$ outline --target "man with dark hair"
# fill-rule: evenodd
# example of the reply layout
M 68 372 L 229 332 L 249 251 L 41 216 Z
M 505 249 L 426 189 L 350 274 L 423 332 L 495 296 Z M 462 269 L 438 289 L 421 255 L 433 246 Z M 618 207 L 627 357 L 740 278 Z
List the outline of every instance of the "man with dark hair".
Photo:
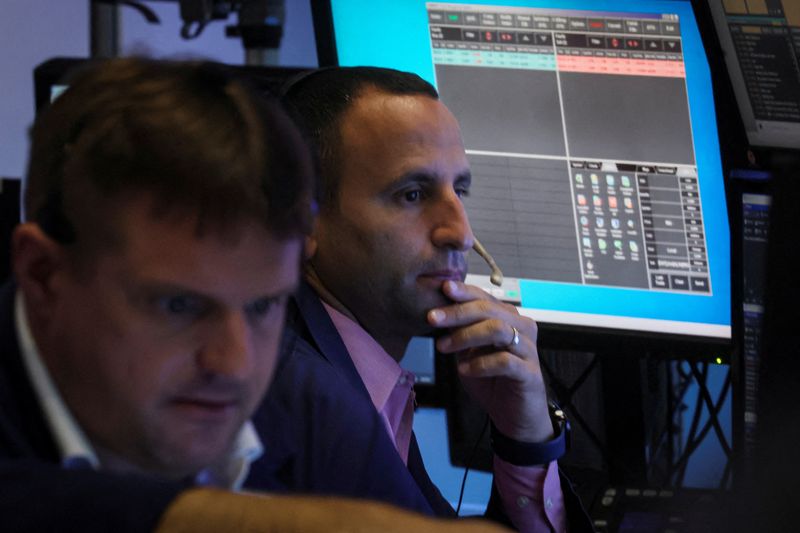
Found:
M 532 320 L 520 315 L 514 306 L 499 302 L 479 288 L 465 284 L 466 254 L 475 241 L 461 200 L 470 190 L 471 175 L 456 119 L 439 100 L 435 89 L 416 75 L 382 68 L 352 67 L 320 70 L 292 83 L 285 96 L 287 106 L 307 132 L 318 156 L 320 169 L 320 216 L 308 241 L 305 280 L 289 306 L 288 321 L 291 331 L 306 342 L 289 355 L 310 352 L 327 362 L 331 379 L 344 380 L 343 394 L 356 393 L 379 412 L 396 453 L 395 461 L 406 465 L 401 478 L 415 480 L 414 491 L 424 495 L 431 513 L 450 516 L 454 512 L 427 476 L 413 432 L 413 377 L 398 365 L 412 336 L 435 335 L 437 350 L 457 358 L 459 376 L 470 393 L 489 412 L 495 456 L 493 489 L 487 515 L 526 531 L 581 529 L 592 529 L 567 481 L 562 492 L 556 460 L 565 450 L 564 428 L 552 421 L 536 347 L 537 326 Z M 314 414 L 294 409 L 292 418 L 312 429 L 319 424 Z M 270 396 L 274 398 L 290 381 L 279 376 Z M 406 486 L 394 489 L 398 497 L 405 497 Z M 384 475 L 386 485 L 400 483 Z
M 14 281 L 0 291 L 0 509 L 4 531 L 150 531 L 160 525 L 162 530 L 213 531 L 277 527 L 287 531 L 352 528 L 355 523 L 374 528 L 431 527 L 436 525 L 387 508 L 345 502 L 235 496 L 222 490 L 281 488 L 273 471 L 283 460 L 280 449 L 263 450 L 263 417 L 255 414 L 276 368 L 287 300 L 299 282 L 302 241 L 311 226 L 311 161 L 305 144 L 278 104 L 261 98 L 218 66 L 129 59 L 108 62 L 81 73 L 34 125 L 25 199 L 27 221 L 16 228 L 12 237 Z M 314 366 L 288 367 L 283 371 L 293 379 L 315 384 L 334 410 L 349 410 L 370 435 L 382 431 L 374 414 L 349 403 L 316 378 Z M 337 477 L 336 428 L 322 441 L 335 456 L 317 461 L 322 473 Z

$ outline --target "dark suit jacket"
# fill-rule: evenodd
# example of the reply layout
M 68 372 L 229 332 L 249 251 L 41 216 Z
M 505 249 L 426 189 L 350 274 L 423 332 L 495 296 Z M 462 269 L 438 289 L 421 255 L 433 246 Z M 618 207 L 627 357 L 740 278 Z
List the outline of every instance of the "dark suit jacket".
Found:
M 281 361 L 279 373 L 286 385 L 274 393 L 272 403 L 262 405 L 252 419 L 265 447 L 265 454 L 252 464 L 244 486 L 247 490 L 326 493 L 391 501 L 408 508 L 430 513 L 426 500 L 413 489 L 413 480 L 386 487 L 382 476 L 396 476 L 404 470 L 375 410 L 353 394 L 346 394 L 337 379 L 330 379 L 325 363 L 317 357 L 304 357 L 312 353 L 297 336 L 290 334 L 283 339 L 285 351 L 296 355 Z M 8 284 L 0 290 L 0 517 L 0 531 L 31 531 L 132 532 L 151 531 L 168 505 L 188 485 L 86 470 L 61 469 L 59 452 L 44 418 L 22 362 L 13 319 L 14 285 Z M 295 411 L 317 422 L 313 427 L 298 424 L 290 418 Z
M 358 442 L 350 448 L 337 451 L 335 455 L 344 461 L 353 461 L 371 491 L 362 493 L 351 492 L 350 495 L 379 498 L 396 504 L 442 516 L 454 516 L 455 512 L 428 477 L 415 438 L 413 434 L 406 468 L 382 426 L 383 437 L 374 434 L 365 440 L 360 426 L 350 423 L 351 438 Z M 296 340 L 284 344 L 283 360 L 310 365 L 313 360 L 322 361 L 328 382 L 338 382 L 337 388 L 342 396 L 353 397 L 363 406 L 367 406 L 377 415 L 366 388 L 359 375 L 342 340 L 317 295 L 307 284 L 302 284 L 291 304 L 287 319 L 287 336 Z M 314 388 L 307 388 L 303 392 L 279 371 L 264 405 L 273 413 L 271 420 L 281 420 L 277 414 L 283 412 L 283 427 L 271 427 L 278 434 L 293 426 L 293 440 L 306 433 L 307 446 L 313 449 L 313 438 L 307 433 L 317 433 L 322 425 L 337 423 L 319 418 L 321 413 L 312 407 L 317 401 L 328 402 L 331 398 L 320 398 Z M 591 523 L 567 479 L 562 476 L 562 489 L 564 493 L 570 531 L 593 531 Z M 504 513 L 496 487 L 493 488 L 486 516 L 511 526 Z M 277 400 L 288 395 L 305 396 L 305 403 L 312 397 L 311 404 L 298 409 L 302 402 L 288 402 Z M 372 473 L 370 464 L 360 463 L 360 458 L 379 456 L 380 471 Z M 337 413 L 330 409 L 329 416 L 341 419 L 350 418 L 347 411 Z M 294 467 L 309 471 L 314 469 L 295 462 Z M 420 496 L 427 502 L 427 506 L 418 504 Z M 288 480 L 287 485 L 303 486 Z

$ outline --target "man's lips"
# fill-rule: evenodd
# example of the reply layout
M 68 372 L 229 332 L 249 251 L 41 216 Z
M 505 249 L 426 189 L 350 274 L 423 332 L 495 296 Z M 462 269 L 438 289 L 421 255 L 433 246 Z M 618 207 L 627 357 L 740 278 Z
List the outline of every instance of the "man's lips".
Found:
M 229 406 L 237 405 L 239 403 L 235 400 L 216 399 L 194 398 L 186 397 L 188 398 L 176 398 L 172 403 L 183 404 L 191 404 L 201 406 L 206 406 L 210 408 L 223 408 Z
M 190 395 L 186 396 L 178 396 L 172 399 L 171 404 L 175 407 L 193 414 L 201 416 L 226 416 L 237 411 L 241 404 L 239 398 L 208 395 Z

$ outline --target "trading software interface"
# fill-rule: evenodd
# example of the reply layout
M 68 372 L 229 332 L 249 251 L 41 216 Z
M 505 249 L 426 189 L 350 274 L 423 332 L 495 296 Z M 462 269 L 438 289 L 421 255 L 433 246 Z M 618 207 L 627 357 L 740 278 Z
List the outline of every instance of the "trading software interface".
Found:
M 712 294 L 702 208 L 689 109 L 679 17 L 674 14 L 607 13 L 569 10 L 427 3 L 427 10 L 436 82 L 442 99 L 459 119 L 473 174 L 473 194 L 466 201 L 473 230 L 490 250 L 509 279 L 500 290 L 488 284 L 488 267 L 471 262 L 472 280 L 510 301 L 519 301 L 518 278 L 699 294 Z

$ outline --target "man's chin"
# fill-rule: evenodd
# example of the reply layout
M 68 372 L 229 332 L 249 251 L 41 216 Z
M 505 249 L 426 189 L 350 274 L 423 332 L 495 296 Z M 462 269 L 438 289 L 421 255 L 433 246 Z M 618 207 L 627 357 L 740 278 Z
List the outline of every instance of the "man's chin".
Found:
M 393 333 L 402 335 L 424 337 L 438 336 L 442 329 L 433 327 L 428 321 L 427 316 L 430 310 L 451 305 L 453 302 L 442 293 L 440 287 L 433 289 L 417 285 L 413 290 L 404 290 L 395 292 L 394 305 L 384 310 L 385 322 L 392 325 Z
M 221 447 L 210 447 L 203 449 L 188 446 L 181 449 L 176 449 L 171 453 L 159 458 L 161 471 L 168 472 L 167 478 L 172 479 L 183 479 L 197 475 L 200 472 L 209 468 L 222 465 L 230 455 L 232 450 L 231 446 Z
M 427 317 L 429 312 L 433 309 L 443 307 L 452 304 L 450 300 L 446 298 L 443 295 L 430 302 L 423 308 L 419 312 L 418 319 L 416 322 L 416 330 L 413 334 L 413 336 L 425 337 L 437 337 L 445 333 L 449 329 L 435 327 L 430 324 Z
M 170 438 L 156 445 L 159 451 L 158 456 L 162 463 L 166 465 L 172 464 L 182 471 L 196 472 L 225 460 L 232 453 L 241 423 L 235 430 L 230 427 L 220 427 L 213 431 L 207 429 L 199 430 L 193 427 L 172 434 Z
M 416 293 L 417 301 L 422 305 L 430 309 L 436 307 L 444 306 L 453 303 L 450 299 L 445 296 L 443 292 L 443 285 L 446 280 L 430 278 L 421 277 L 417 278 Z

